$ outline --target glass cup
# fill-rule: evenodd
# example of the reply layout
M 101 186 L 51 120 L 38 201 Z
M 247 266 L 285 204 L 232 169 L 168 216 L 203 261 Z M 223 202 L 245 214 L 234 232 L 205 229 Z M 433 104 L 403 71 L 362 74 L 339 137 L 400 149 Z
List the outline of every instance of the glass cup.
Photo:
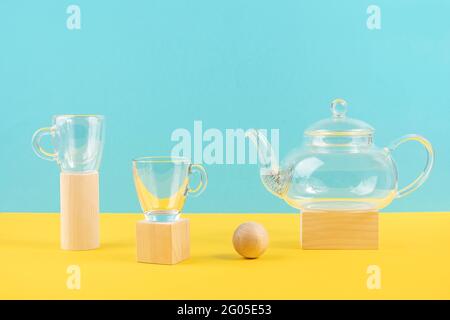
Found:
M 104 126 L 104 117 L 101 115 L 57 115 L 53 117 L 53 125 L 50 127 L 42 128 L 36 131 L 32 139 L 32 143 L 34 151 L 40 158 L 51 161 L 55 161 L 60 165 L 61 171 L 71 173 L 88 173 L 98 171 L 103 150 Z M 41 146 L 41 139 L 47 135 L 51 136 L 54 149 L 53 153 L 46 150 Z
M 191 164 L 189 160 L 181 157 L 143 157 L 133 160 L 133 173 L 136 190 L 141 207 L 147 220 L 157 222 L 172 222 L 178 219 L 184 205 L 187 195 L 196 196 L 200 195 L 205 189 L 207 184 L 207 175 L 203 166 L 198 164 Z M 196 188 L 190 188 L 189 183 L 190 175 L 197 172 L 200 176 L 200 181 Z

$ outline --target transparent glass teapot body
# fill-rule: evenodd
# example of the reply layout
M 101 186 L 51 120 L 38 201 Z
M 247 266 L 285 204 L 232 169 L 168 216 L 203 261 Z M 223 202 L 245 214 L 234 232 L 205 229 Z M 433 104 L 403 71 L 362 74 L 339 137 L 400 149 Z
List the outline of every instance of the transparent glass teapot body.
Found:
M 289 187 L 282 196 L 291 206 L 308 211 L 313 210 L 378 210 L 387 206 L 395 198 L 398 184 L 396 167 L 388 151 L 374 146 L 342 147 L 337 148 L 317 146 L 307 144 L 297 153 L 289 157 L 284 165 L 288 168 L 290 178 Z
M 417 189 L 427 178 L 433 166 L 434 156 L 431 144 L 424 138 L 418 135 L 407 135 L 395 141 L 388 147 L 381 148 L 374 145 L 373 140 L 374 129 L 362 121 L 346 118 L 346 102 L 338 98 L 332 104 L 333 117 L 318 122 L 306 130 L 304 142 L 302 146 L 292 151 L 284 161 L 279 165 L 277 160 L 272 155 L 271 147 L 262 133 L 252 129 L 247 133 L 251 140 L 257 144 L 261 168 L 260 173 L 262 182 L 269 191 L 283 199 L 291 206 L 306 211 L 370 211 L 379 210 L 387 206 L 395 199 L 406 195 Z M 415 180 L 405 187 L 399 189 L 397 168 L 393 158 L 392 153 L 398 146 L 407 141 L 415 141 L 421 143 L 427 151 L 427 160 L 424 169 Z
M 42 128 L 36 131 L 32 139 L 33 148 L 36 154 L 43 159 L 57 162 L 63 172 L 76 173 L 88 173 L 98 171 L 101 160 L 103 150 L 104 134 L 104 117 L 100 115 L 58 115 L 53 117 L 53 123 L 51 127 Z M 50 151 L 45 150 L 41 145 L 41 139 L 48 134 L 51 138 L 54 150 Z

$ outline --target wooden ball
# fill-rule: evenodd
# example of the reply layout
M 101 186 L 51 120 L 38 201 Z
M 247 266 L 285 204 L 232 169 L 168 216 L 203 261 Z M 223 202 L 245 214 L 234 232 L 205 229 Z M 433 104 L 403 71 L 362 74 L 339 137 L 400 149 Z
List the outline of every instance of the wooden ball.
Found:
M 253 259 L 257 258 L 264 253 L 268 246 L 269 240 L 268 233 L 262 225 L 255 222 L 247 222 L 240 225 L 235 231 L 233 237 L 233 245 L 236 251 L 242 256 L 246 258 Z

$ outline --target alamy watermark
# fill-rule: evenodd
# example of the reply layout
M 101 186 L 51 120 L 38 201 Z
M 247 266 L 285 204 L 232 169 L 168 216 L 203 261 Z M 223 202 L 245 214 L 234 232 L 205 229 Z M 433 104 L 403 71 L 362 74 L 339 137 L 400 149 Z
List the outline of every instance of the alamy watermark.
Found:
M 377 290 L 381 289 L 381 268 L 377 265 L 369 265 L 367 269 L 368 279 L 367 277 L 366 285 L 369 290 Z
M 66 282 L 66 286 L 68 290 L 80 290 L 81 288 L 81 270 L 80 266 L 76 265 L 69 265 L 66 270 L 66 272 L 69 276 L 67 278 Z
M 213 164 L 220 165 L 233 165 L 254 164 L 258 164 L 258 152 L 263 152 L 266 150 L 259 150 L 259 147 L 251 143 L 247 136 L 250 131 L 239 128 L 222 130 L 215 128 L 209 128 L 205 130 L 202 121 L 194 121 L 192 132 L 185 128 L 179 128 L 174 130 L 171 135 L 171 141 L 175 143 L 171 151 L 172 156 L 184 157 L 190 159 L 195 163 Z M 266 137 L 267 141 L 270 141 L 270 148 L 272 155 L 275 159 L 279 159 L 279 129 L 259 129 L 258 132 Z
M 379 6 L 375 5 L 369 5 L 366 11 L 369 16 L 368 17 L 366 23 L 367 28 L 370 30 L 380 30 L 381 28 L 381 10 Z
M 69 15 L 66 21 L 66 25 L 67 29 L 72 30 L 80 30 L 81 28 L 81 10 L 79 6 L 77 5 L 72 4 L 67 7 L 66 12 Z

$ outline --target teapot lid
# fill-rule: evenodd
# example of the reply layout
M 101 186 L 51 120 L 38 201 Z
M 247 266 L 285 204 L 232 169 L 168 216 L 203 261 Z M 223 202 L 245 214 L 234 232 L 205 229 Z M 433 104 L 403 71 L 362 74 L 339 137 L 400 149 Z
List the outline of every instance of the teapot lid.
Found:
M 346 116 L 347 110 L 347 102 L 342 99 L 334 99 L 331 104 L 332 117 L 318 121 L 309 127 L 305 132 L 306 135 L 311 136 L 363 136 L 372 135 L 374 132 L 374 128 L 365 122 L 355 119 L 350 118 Z

